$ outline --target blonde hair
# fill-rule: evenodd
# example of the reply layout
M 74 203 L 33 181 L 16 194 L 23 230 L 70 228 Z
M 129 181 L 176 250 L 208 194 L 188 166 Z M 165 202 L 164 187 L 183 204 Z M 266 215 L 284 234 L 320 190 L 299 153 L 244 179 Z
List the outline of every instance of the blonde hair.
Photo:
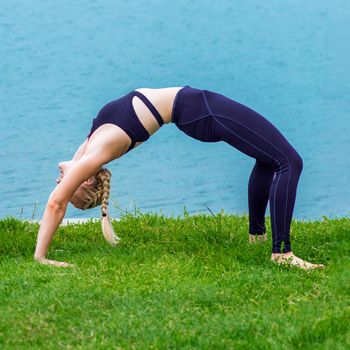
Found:
M 72 204 L 76 207 L 83 210 L 89 209 L 101 205 L 101 221 L 102 231 L 105 239 L 112 245 L 117 244 L 120 239 L 115 233 L 113 227 L 111 223 L 111 219 L 108 212 L 108 201 L 110 193 L 110 180 L 112 175 L 111 171 L 106 168 L 102 168 L 95 176 L 95 180 L 92 184 L 88 185 L 83 183 L 74 194 L 71 199 Z

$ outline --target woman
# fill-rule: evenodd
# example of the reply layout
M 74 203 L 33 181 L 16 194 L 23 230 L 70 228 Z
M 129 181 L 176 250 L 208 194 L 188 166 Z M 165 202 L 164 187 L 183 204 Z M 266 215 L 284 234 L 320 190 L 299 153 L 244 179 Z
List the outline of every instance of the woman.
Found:
M 50 195 L 41 223 L 34 258 L 42 263 L 68 267 L 70 264 L 48 260 L 45 257 L 53 235 L 65 214 L 68 202 L 81 209 L 92 208 L 101 204 L 102 218 L 102 228 L 104 236 L 109 243 L 116 244 L 120 238 L 114 233 L 110 220 L 107 207 L 110 188 L 111 172 L 102 166 L 122 156 L 145 141 L 164 124 L 173 123 L 187 135 L 204 142 L 213 142 L 224 141 L 247 155 L 257 160 L 250 176 L 248 188 L 249 216 L 249 242 L 266 241 L 265 212 L 269 199 L 270 205 L 272 236 L 272 259 L 278 263 L 295 265 L 305 269 L 323 267 L 323 265 L 309 263 L 295 256 L 292 252 L 290 242 L 290 227 L 299 177 L 303 166 L 301 157 L 280 132 L 265 118 L 251 109 L 221 94 L 207 90 L 194 88 L 187 85 L 182 87 L 174 87 L 155 89 L 145 88 L 134 90 L 104 106 L 93 121 L 92 127 L 86 141 L 81 145 L 71 161 L 59 163 L 61 175 L 57 180 L 58 185 Z

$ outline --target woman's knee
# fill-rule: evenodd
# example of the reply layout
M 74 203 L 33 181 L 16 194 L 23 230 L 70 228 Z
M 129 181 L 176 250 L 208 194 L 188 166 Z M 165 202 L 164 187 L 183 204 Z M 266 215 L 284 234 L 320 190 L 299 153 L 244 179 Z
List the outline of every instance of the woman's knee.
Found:
M 293 168 L 296 172 L 301 173 L 301 172 L 303 168 L 303 160 L 300 154 L 293 148 L 292 148 L 290 149 L 289 149 L 286 155 L 288 159 L 289 166 Z

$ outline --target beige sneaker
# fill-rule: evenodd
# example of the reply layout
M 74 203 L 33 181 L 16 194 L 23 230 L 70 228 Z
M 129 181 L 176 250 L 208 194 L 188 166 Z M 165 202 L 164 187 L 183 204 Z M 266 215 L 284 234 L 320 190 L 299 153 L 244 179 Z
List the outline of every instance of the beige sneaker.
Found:
M 319 268 L 323 268 L 325 266 L 322 264 L 313 264 L 306 261 L 296 256 L 291 252 L 291 253 L 282 254 L 272 253 L 271 258 L 271 260 L 283 265 L 292 265 L 306 270 Z
M 267 235 L 266 233 L 262 235 L 257 235 L 257 241 L 262 242 L 266 242 L 267 240 Z
M 256 235 L 249 234 L 249 243 L 256 243 Z
M 267 235 L 266 233 L 262 235 L 257 235 L 249 234 L 249 243 L 266 242 L 267 240 Z

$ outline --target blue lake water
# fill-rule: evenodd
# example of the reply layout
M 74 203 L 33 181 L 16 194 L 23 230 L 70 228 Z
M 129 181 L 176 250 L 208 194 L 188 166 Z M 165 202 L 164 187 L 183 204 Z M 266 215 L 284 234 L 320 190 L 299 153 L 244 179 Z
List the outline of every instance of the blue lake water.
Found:
M 219 92 L 261 113 L 281 131 L 303 158 L 304 164 L 297 193 L 294 217 L 302 220 L 348 215 L 350 211 L 350 121 L 349 24 L 350 2 L 346 0 L 316 1 L 295 0 L 291 1 L 213 1 L 207 0 L 147 1 L 15 1 L 3 0 L 0 15 L 0 160 L 0 218 L 9 215 L 40 219 L 48 197 L 58 175 L 57 162 L 71 158 L 88 133 L 92 119 L 104 104 L 136 88 L 147 87 L 191 86 Z M 133 211 L 135 206 L 144 212 L 181 215 L 185 206 L 189 213 L 208 212 L 207 206 L 214 212 L 243 213 L 248 211 L 247 185 L 254 160 L 225 143 L 204 143 L 190 138 L 171 124 L 164 126 L 145 143 L 109 165 L 113 174 L 111 199 L 123 210 Z M 66 217 L 99 217 L 99 209 L 80 211 L 69 205 Z M 119 209 L 111 208 L 111 214 L 118 217 Z

